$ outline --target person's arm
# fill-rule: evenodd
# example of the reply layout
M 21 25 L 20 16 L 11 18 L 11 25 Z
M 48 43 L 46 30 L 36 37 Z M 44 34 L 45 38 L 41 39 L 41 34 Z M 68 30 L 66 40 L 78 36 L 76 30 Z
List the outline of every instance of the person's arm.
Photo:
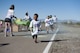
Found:
M 30 26 L 30 31 L 33 32 L 33 23 L 32 25 L 33 22 L 31 20 L 30 24 L 29 28 Z
M 46 23 L 46 18 L 44 22 Z
M 12 17 L 11 15 L 11 20 L 13 18 L 17 19 L 17 17 L 13 15 Z
M 14 15 L 15 11 L 14 13 L 14 9 L 13 12 L 9 13 L 11 14 L 11 20 L 13 18 L 17 19 L 16 15 L 15 17 Z M 9 12 L 10 12 L 10 11 L 9 10 Z
M 13 18 L 17 19 L 17 17 L 13 15 Z

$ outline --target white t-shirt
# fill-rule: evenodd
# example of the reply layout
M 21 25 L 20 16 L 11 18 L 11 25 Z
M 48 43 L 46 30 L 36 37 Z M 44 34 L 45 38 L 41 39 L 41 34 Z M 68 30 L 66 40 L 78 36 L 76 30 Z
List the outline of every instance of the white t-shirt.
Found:
M 53 26 L 54 22 L 53 18 L 50 18 L 49 20 L 51 26 L 52 24 Z
M 29 20 L 30 17 L 28 16 L 23 17 L 27 20 Z
M 38 32 L 40 25 L 40 21 L 38 21 L 32 20 L 30 24 L 30 29 L 32 27 L 33 28 L 33 32 L 30 33 L 33 35 L 37 35 L 39 31 Z
M 52 17 L 55 23 L 56 21 L 57 23 L 57 17 Z
M 45 19 L 45 27 L 49 27 L 50 26 L 50 22 L 49 19 Z
M 6 18 L 11 18 L 14 14 L 14 10 L 10 10 L 9 8 Z

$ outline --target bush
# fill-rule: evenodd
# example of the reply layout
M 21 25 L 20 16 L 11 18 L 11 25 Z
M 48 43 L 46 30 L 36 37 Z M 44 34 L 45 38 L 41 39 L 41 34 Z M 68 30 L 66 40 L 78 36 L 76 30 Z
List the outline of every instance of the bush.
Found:
M 80 22 L 75 23 L 78 25 L 80 25 Z

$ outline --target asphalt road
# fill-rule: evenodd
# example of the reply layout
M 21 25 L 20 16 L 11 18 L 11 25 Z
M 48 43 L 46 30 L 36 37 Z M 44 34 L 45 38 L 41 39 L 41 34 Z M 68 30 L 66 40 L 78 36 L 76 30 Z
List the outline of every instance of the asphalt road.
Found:
M 76 25 L 75 27 L 70 25 L 60 25 L 60 28 L 59 33 L 58 31 L 56 38 L 55 36 L 55 41 L 53 42 L 52 49 L 52 53 L 80 53 L 80 27 Z
M 15 32 L 14 35 L 16 36 L 12 37 L 4 37 L 4 33 L 0 33 L 0 53 L 43 53 L 44 50 L 49 42 L 47 41 L 50 40 L 54 33 L 55 33 L 56 29 L 56 27 L 53 32 L 51 30 L 49 34 L 46 33 L 46 31 L 43 31 L 39 32 L 38 39 L 38 43 L 36 44 L 32 38 L 31 34 L 29 33 L 31 32 Z
M 6 37 L 2 36 L 5 34 L 1 33 L 0 34 L 0 53 L 43 53 L 43 52 L 49 43 L 51 38 L 52 38 L 55 33 L 56 29 L 53 30 L 55 31 L 48 33 L 50 34 L 46 34 L 46 32 L 44 31 L 40 32 L 40 34 L 38 36 L 38 42 L 40 42 L 36 44 L 36 42 L 35 44 L 30 34 L 30 32 L 23 32 L 13 33 L 16 35 L 13 37 Z M 68 26 L 61 24 L 59 24 L 59 31 L 56 33 L 55 38 L 54 40 L 51 40 L 52 44 L 50 49 L 49 52 L 50 53 L 80 53 L 80 28 Z

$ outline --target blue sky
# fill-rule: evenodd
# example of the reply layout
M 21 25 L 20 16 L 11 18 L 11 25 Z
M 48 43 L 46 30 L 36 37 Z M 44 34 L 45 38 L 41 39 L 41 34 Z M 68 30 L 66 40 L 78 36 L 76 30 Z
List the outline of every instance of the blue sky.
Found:
M 31 16 L 32 18 L 34 13 L 38 13 L 39 15 L 39 19 L 45 19 L 46 17 L 47 16 L 51 14 L 51 15 L 55 15 L 59 18 L 57 19 L 63 20 L 67 19 L 68 21 L 68 19 L 75 20 L 79 20 L 80 22 L 80 0 L 0 0 L 0 19 L 4 19 L 6 16 L 8 10 L 11 4 L 14 4 L 15 6 L 15 15 L 19 18 L 24 18 L 26 12 L 28 11 L 30 16 Z

